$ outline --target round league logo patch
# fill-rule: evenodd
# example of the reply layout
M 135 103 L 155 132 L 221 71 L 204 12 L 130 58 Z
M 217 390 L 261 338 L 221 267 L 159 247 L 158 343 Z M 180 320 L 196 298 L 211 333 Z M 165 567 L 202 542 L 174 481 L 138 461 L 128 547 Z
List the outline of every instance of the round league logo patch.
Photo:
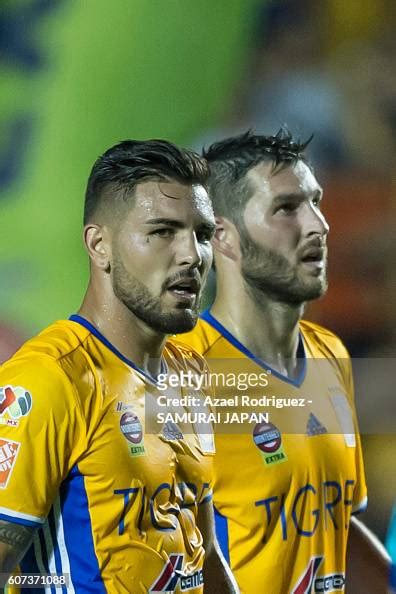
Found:
M 135 413 L 129 412 L 125 412 L 120 419 L 120 427 L 123 434 L 128 441 L 134 444 L 138 444 L 142 441 L 143 433 L 142 426 L 139 419 Z
M 281 434 L 278 428 L 271 423 L 260 423 L 255 426 L 253 432 L 253 439 L 256 446 L 263 452 L 269 454 L 275 452 L 280 448 L 282 441 Z

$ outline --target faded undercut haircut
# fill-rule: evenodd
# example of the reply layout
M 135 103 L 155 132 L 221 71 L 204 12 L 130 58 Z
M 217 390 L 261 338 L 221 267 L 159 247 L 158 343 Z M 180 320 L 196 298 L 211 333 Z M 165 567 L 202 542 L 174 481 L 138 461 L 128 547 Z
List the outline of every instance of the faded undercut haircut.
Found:
M 124 204 L 133 197 L 134 190 L 138 184 L 148 181 L 176 181 L 183 184 L 198 184 L 207 187 L 209 172 L 208 166 L 205 160 L 192 151 L 180 148 L 168 141 L 155 139 L 146 141 L 134 140 L 125 140 L 110 148 L 95 161 L 89 177 L 85 196 L 84 215 L 84 224 L 90 223 L 100 207 L 106 205 L 114 216 L 118 212 L 120 204 Z
M 304 153 L 305 149 L 311 140 L 312 136 L 306 141 L 295 140 L 288 129 L 283 127 L 273 136 L 256 135 L 251 131 L 213 143 L 208 149 L 203 149 L 203 157 L 208 161 L 210 170 L 209 185 L 209 194 L 212 200 L 215 215 L 227 217 L 240 229 L 242 221 L 242 214 L 247 202 L 251 196 L 251 190 L 246 175 L 250 169 L 262 162 L 273 162 L 272 175 L 280 170 L 301 160 L 312 168 Z

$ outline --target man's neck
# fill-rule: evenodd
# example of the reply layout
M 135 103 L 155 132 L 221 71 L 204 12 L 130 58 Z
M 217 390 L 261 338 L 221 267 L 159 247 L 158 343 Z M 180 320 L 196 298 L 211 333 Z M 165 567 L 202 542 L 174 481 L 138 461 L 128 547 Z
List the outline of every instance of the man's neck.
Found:
M 78 313 L 87 320 L 123 355 L 144 371 L 154 377 L 158 376 L 161 370 L 161 357 L 167 336 L 156 332 L 131 312 L 124 305 L 114 298 L 108 301 L 97 296 L 95 292 L 88 289 L 86 295 Z
M 299 323 L 303 310 L 303 306 L 294 306 L 275 301 L 262 292 L 254 294 L 244 285 L 238 286 L 235 282 L 233 292 L 218 287 L 217 296 L 211 310 L 215 318 L 223 325 L 243 344 L 255 355 L 264 361 L 270 366 L 285 375 L 292 376 L 297 368 L 297 353 L 299 337 Z

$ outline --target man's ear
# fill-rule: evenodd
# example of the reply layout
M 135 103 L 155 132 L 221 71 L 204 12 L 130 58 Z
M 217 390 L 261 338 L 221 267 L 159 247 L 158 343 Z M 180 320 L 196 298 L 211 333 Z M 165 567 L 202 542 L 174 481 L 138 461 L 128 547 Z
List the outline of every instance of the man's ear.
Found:
M 215 251 L 236 262 L 240 257 L 240 251 L 239 234 L 236 227 L 229 219 L 222 217 L 216 217 L 216 229 L 212 244 Z
M 83 239 L 91 261 L 96 267 L 106 272 L 110 271 L 110 251 L 109 230 L 105 225 L 101 225 L 90 223 L 84 227 L 83 235 Z

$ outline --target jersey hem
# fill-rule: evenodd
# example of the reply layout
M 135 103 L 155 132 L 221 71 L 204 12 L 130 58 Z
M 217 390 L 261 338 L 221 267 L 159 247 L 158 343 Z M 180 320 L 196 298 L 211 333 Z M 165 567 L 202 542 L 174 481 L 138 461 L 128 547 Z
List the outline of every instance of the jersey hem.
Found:
M 40 527 L 45 523 L 45 519 L 35 517 L 28 514 L 23 514 L 20 512 L 14 512 L 11 510 L 4 508 L 0 508 L 0 519 L 14 523 L 23 525 L 31 527 Z

